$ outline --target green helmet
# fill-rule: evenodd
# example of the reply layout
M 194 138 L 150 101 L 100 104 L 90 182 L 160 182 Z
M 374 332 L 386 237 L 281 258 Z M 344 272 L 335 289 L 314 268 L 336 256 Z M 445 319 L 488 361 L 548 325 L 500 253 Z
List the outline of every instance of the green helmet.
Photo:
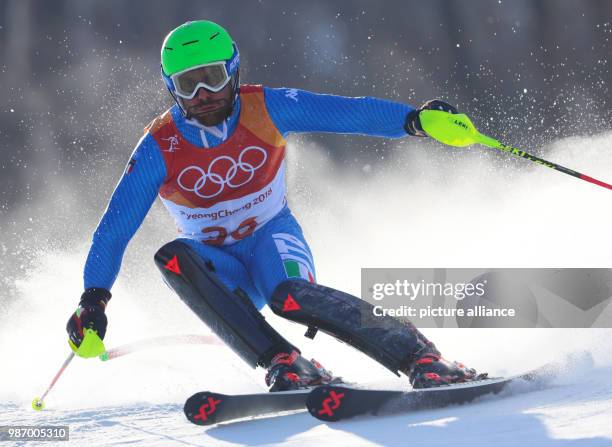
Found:
M 228 32 L 222 27 L 215 23 L 203 20 L 186 22 L 173 30 L 164 39 L 161 50 L 161 73 L 166 85 L 177 102 L 181 105 L 176 96 L 177 89 L 171 76 L 194 67 L 216 62 L 224 62 L 227 75 L 234 78 L 234 90 L 237 94 L 238 81 L 239 57 L 238 49 Z
M 228 61 L 233 57 L 236 49 L 233 41 L 228 32 L 219 25 L 209 21 L 200 20 L 185 23 L 171 31 L 164 40 L 161 51 L 161 64 L 165 75 L 169 76 L 195 66 L 213 62 Z

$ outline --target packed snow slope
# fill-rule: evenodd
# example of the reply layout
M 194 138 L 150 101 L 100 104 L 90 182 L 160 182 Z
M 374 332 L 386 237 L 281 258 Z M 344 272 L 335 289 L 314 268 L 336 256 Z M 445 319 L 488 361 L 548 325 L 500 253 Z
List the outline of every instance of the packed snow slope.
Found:
M 46 399 L 47 409 L 41 413 L 30 410 L 31 399 L 43 392 L 68 353 L 64 325 L 80 296 L 82 269 L 92 228 L 90 220 L 81 217 L 78 193 L 65 185 L 50 185 L 50 191 L 66 191 L 41 198 L 40 205 L 16 212 L 12 218 L 58 225 L 54 213 L 75 216 L 63 244 L 42 245 L 31 231 L 1 237 L 22 238 L 21 250 L 30 255 L 26 270 L 13 269 L 20 259 L 3 251 L 3 279 L 8 286 L 0 313 L 0 425 L 69 425 L 71 441 L 60 445 L 222 446 L 227 445 L 313 445 L 542 446 L 612 446 L 612 329 L 426 330 L 445 356 L 496 375 L 515 374 L 550 361 L 574 357 L 551 387 L 533 393 L 483 399 L 471 405 L 410 414 L 324 424 L 303 413 L 238 422 L 203 429 L 188 423 L 181 412 L 184 400 L 194 392 L 209 389 L 225 393 L 262 391 L 264 371 L 249 370 L 229 349 L 219 345 L 167 347 L 136 353 L 107 362 L 75 359 Z M 610 191 L 522 160 L 515 161 L 482 148 L 449 149 L 435 144 L 406 139 L 396 143 L 392 159 L 374 165 L 333 165 L 324 150 L 304 139 L 291 144 L 288 174 L 291 206 L 300 220 L 314 252 L 319 282 L 359 295 L 360 267 L 612 267 L 612 212 Z M 121 273 L 108 308 L 109 328 L 105 342 L 108 348 L 141 339 L 172 334 L 209 334 L 208 330 L 164 285 L 151 260 L 156 249 L 175 235 L 171 222 L 157 204 L 128 248 Z M 406 378 L 397 378 L 372 361 L 321 333 L 313 341 L 303 338 L 303 329 L 266 312 L 270 321 L 308 355 L 349 380 L 407 388 Z M 608 182 L 612 180 L 612 134 L 559 141 L 546 149 L 546 158 Z M 107 174 L 116 181 L 118 173 Z

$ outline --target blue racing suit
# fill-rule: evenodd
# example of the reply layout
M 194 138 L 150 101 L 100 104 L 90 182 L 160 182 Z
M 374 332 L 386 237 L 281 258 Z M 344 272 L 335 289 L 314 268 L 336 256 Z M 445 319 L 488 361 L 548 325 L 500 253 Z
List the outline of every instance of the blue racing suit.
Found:
M 260 310 L 267 303 L 276 285 L 289 278 L 300 278 L 315 281 L 315 268 L 311 253 L 300 226 L 286 205 L 267 222 L 247 237 L 226 245 L 209 245 L 192 238 L 183 238 L 204 260 L 212 262 L 219 277 L 231 290 L 241 287 Z M 94 234 L 84 271 L 84 285 L 86 289 L 94 287 L 110 290 L 119 272 L 123 254 L 130 240 L 138 229 L 160 191 L 168 173 L 161 147 L 150 132 L 146 132 L 134 149 L 127 167 L 116 188 Z M 291 133 L 312 132 L 325 132 L 368 135 L 390 138 L 398 138 L 407 135 L 404 127 L 407 114 L 414 109 L 408 105 L 370 97 L 346 97 L 321 94 L 295 89 L 263 87 L 265 107 L 275 127 L 283 137 Z M 205 151 L 224 143 L 237 128 L 242 105 L 238 98 L 231 116 L 216 127 L 206 127 L 194 121 L 187 120 L 176 105 L 169 109 L 173 120 L 183 139 Z

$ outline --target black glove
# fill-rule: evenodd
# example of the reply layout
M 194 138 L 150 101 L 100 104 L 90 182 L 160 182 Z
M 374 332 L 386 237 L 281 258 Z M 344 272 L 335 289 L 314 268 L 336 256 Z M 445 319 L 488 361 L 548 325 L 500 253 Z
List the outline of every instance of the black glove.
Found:
M 444 101 L 438 99 L 434 99 L 426 102 L 419 108 L 412 111 L 407 115 L 406 121 L 404 127 L 407 133 L 414 136 L 424 137 L 428 136 L 422 127 L 419 119 L 419 115 L 422 110 L 438 110 L 456 114 L 458 113 L 457 109 Z
M 105 307 L 111 297 L 110 291 L 102 288 L 89 288 L 82 294 L 79 306 L 67 323 L 66 329 L 68 333 L 71 346 L 75 349 L 79 348 L 83 340 L 84 334 L 84 329 L 92 329 L 97 332 L 98 336 L 103 339 L 105 335 L 107 327 L 107 318 L 105 314 Z

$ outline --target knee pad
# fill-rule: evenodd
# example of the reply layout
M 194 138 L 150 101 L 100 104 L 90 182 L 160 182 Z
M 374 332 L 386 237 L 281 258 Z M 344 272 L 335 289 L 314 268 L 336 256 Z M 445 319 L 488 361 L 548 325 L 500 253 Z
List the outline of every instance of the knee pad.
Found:
M 278 285 L 273 294 L 270 306 L 274 313 L 282 317 L 309 326 L 305 336 L 313 338 L 319 329 L 361 351 L 395 373 L 408 370 L 418 355 L 426 350 L 435 351 L 435 346 L 430 342 L 412 325 L 388 316 L 378 317 L 373 316 L 373 306 L 365 301 L 346 293 L 331 288 L 301 280 L 288 280 Z
M 155 255 L 155 262 L 162 274 L 164 280 L 209 328 L 252 367 L 260 366 L 267 367 L 273 356 L 280 352 L 290 352 L 297 349 L 287 341 L 267 323 L 246 294 L 230 290 L 216 276 L 213 265 L 204 261 L 190 246 L 180 241 L 173 241 L 161 247 Z

